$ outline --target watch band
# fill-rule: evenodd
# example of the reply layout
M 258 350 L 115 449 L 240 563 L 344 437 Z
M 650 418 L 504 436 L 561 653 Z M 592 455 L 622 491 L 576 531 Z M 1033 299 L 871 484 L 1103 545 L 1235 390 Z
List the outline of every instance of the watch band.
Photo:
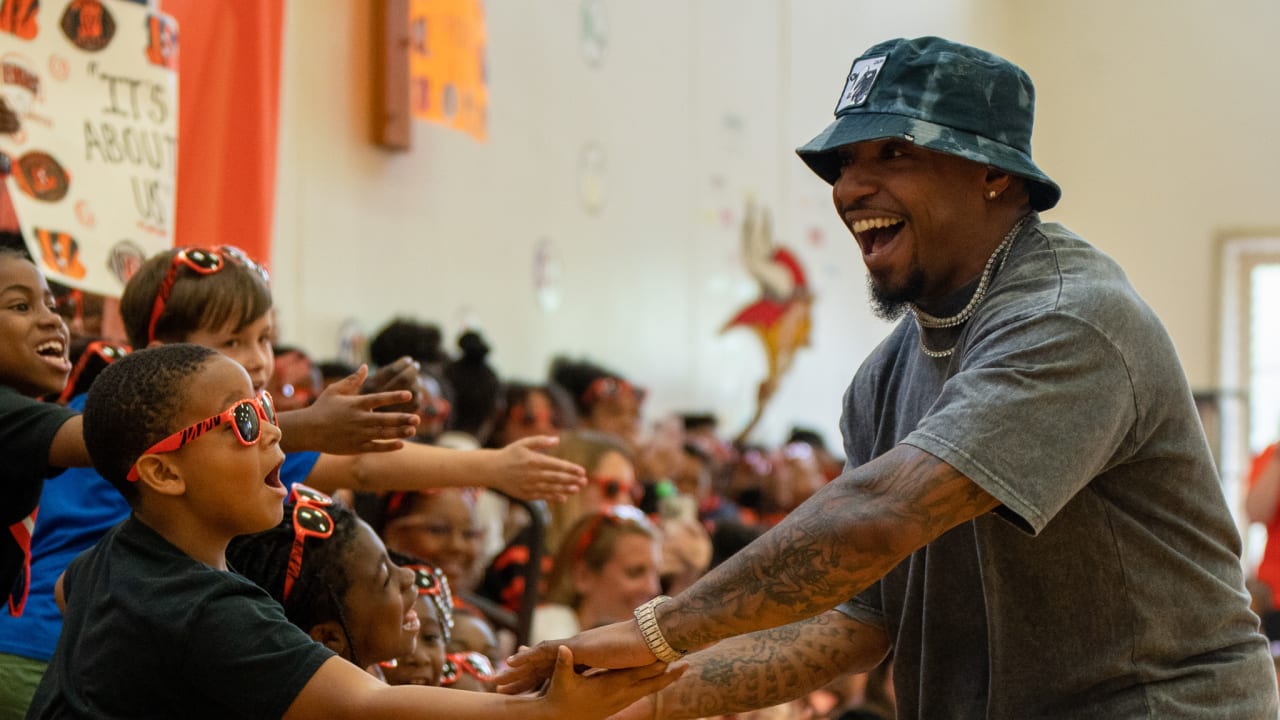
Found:
M 639 606 L 634 610 L 634 614 L 645 642 L 650 650 L 658 660 L 669 663 L 677 660 L 685 655 L 687 651 L 681 651 L 672 647 L 662 634 L 657 622 L 655 613 L 656 607 L 671 599 L 670 596 L 660 595 Z

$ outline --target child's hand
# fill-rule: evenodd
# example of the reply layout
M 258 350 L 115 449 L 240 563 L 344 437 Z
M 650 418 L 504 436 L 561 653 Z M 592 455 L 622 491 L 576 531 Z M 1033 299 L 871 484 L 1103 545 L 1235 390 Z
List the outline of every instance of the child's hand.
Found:
M 367 395 L 395 391 L 407 391 L 412 394 L 407 402 L 379 407 L 378 412 L 393 412 L 416 413 L 419 408 L 419 364 L 410 357 L 405 356 L 388 365 L 381 367 L 363 382 L 360 392 Z
M 551 436 L 535 436 L 516 441 L 495 452 L 489 476 L 492 480 L 488 485 L 509 495 L 525 500 L 562 500 L 584 487 L 586 482 L 585 470 L 576 464 L 544 454 L 539 451 L 557 444 L 559 439 Z
M 402 390 L 363 395 L 358 393 L 368 373 L 367 366 L 362 366 L 356 372 L 325 389 L 310 407 L 281 414 L 281 419 L 287 423 L 282 441 L 288 450 L 315 450 L 331 454 L 354 454 L 397 450 L 403 446 L 401 439 L 415 435 L 419 418 L 413 413 L 375 412 L 378 407 L 410 401 L 413 393 Z
M 664 663 L 656 662 L 640 667 L 623 670 L 613 670 L 581 675 L 574 672 L 572 652 L 566 647 L 560 645 L 552 680 L 544 701 L 551 704 L 553 716 L 559 718 L 605 718 L 626 708 L 642 698 L 657 692 L 679 678 L 688 667 L 686 663 L 680 662 L 669 666 Z

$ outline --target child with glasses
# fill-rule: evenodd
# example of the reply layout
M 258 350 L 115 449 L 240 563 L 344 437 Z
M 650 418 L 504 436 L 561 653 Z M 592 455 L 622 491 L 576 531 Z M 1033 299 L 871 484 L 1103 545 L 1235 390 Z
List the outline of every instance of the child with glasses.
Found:
M 402 655 L 388 662 L 379 663 L 386 683 L 393 685 L 420 685 L 441 686 L 446 664 L 446 647 L 451 639 L 454 622 L 451 593 L 447 577 L 440 569 L 420 560 L 391 551 L 390 555 L 394 562 L 414 572 L 417 598 L 414 608 L 419 618 L 420 626 L 416 645 L 410 653 Z
M 582 677 L 574 674 L 567 650 L 546 696 L 463 695 L 430 688 L 386 686 L 287 620 L 281 606 L 262 588 L 228 568 L 226 550 L 233 537 L 270 529 L 281 522 L 285 490 L 279 479 L 283 455 L 270 396 L 256 392 L 244 368 L 224 355 L 197 345 L 177 344 L 134 352 L 102 372 L 88 398 L 84 414 L 84 441 L 99 472 L 130 499 L 133 515 L 70 565 L 58 589 L 66 613 L 63 634 L 28 715 L 32 718 L 240 717 L 335 718 L 496 717 L 604 717 L 673 680 L 683 669 L 652 665 L 641 670 Z M 290 510 L 287 567 L 277 592 L 302 596 L 341 592 L 324 584 L 306 585 L 308 564 L 315 568 L 317 548 L 341 532 L 333 511 L 321 498 L 299 489 Z M 416 596 L 412 574 L 395 566 L 384 558 L 360 571 L 376 573 L 391 591 L 369 598 L 370 608 L 395 595 Z M 378 538 L 352 519 L 353 533 L 377 556 Z M 414 624 L 403 600 L 397 611 L 402 626 Z M 369 653 L 382 651 L 379 643 L 369 642 Z
M 223 248 L 215 251 L 175 248 L 150 258 L 128 282 L 121 299 L 121 315 L 134 348 L 173 342 L 190 342 L 217 349 L 238 361 L 248 371 L 255 390 L 265 388 L 274 366 L 272 351 L 273 320 L 271 292 L 264 275 L 252 262 Z M 530 438 L 498 450 L 464 452 L 411 443 L 388 452 L 368 452 L 347 455 L 329 454 L 329 441 L 342 452 L 352 441 L 327 439 L 333 434 L 351 435 L 346 429 L 328 427 L 318 434 L 314 428 L 327 426 L 332 413 L 326 408 L 334 393 L 331 387 L 310 407 L 280 416 L 288 450 L 320 450 L 322 454 L 299 457 L 297 471 L 286 473 L 286 485 L 304 477 L 307 484 L 327 493 L 341 488 L 382 491 L 482 484 L 525 499 L 559 499 L 575 492 L 583 482 L 582 469 L 539 452 L 557 442 L 551 437 Z M 369 396 L 355 404 L 369 410 L 387 401 L 402 402 L 409 399 L 399 392 Z M 398 432 L 398 420 L 388 420 L 384 438 L 414 434 Z M 363 371 L 350 381 L 352 393 L 363 379 Z
M 226 558 L 234 569 L 264 589 L 281 604 L 289 621 L 351 663 L 375 671 L 374 666 L 413 652 L 422 621 L 414 606 L 419 597 L 416 573 L 393 562 L 379 537 L 351 509 L 304 484 L 293 485 L 281 522 L 270 530 L 237 538 L 229 547 Z

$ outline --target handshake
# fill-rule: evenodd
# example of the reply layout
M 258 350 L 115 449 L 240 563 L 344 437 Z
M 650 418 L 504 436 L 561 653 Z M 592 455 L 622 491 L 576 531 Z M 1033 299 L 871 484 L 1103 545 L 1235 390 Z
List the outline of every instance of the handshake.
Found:
M 602 711 L 617 708 L 616 720 L 662 717 L 658 692 L 679 678 L 688 666 L 677 659 L 683 654 L 671 648 L 657 628 L 653 609 L 669 598 L 659 597 L 637 608 L 635 620 L 624 621 L 586 631 L 570 639 L 543 642 L 534 647 L 523 647 L 508 660 L 507 667 L 497 675 L 498 691 L 508 694 L 526 693 L 542 687 L 551 680 L 546 699 L 561 706 L 565 717 L 596 717 Z M 652 703 L 636 702 L 652 694 Z

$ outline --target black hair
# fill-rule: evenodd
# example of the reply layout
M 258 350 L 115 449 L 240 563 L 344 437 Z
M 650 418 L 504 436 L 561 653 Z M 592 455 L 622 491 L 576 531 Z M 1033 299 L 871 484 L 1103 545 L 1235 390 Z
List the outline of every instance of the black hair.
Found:
M 272 298 L 269 286 L 257 269 L 224 252 L 222 269 L 207 275 L 198 274 L 185 266 L 181 266 L 164 309 L 155 326 L 155 339 L 165 342 L 183 342 L 190 333 L 203 329 L 219 329 L 234 320 L 238 329 L 254 322 L 272 309 Z M 149 326 L 154 304 L 162 283 L 181 248 L 174 248 L 149 258 L 127 283 L 120 300 L 120 310 L 130 344 L 136 348 L 146 347 L 153 338 L 149 337 Z
M 575 409 L 580 416 L 590 416 L 593 403 L 588 402 L 587 391 L 595 381 L 601 378 L 612 378 L 623 380 L 624 376 L 586 360 L 572 360 L 566 357 L 560 356 L 553 359 L 549 373 L 549 379 L 552 385 L 562 388 L 573 401 Z
M 177 418 L 192 399 L 188 391 L 189 381 L 219 355 L 217 351 L 197 345 L 178 343 L 132 353 L 106 367 L 95 380 L 87 397 L 83 417 L 84 441 L 96 470 L 132 504 L 137 501 L 137 486 L 126 478 L 134 463 L 156 442 L 179 430 Z
M 13 231 L 0 231 L 0 256 L 17 257 L 34 262 L 21 234 Z
M 708 429 L 715 430 L 718 425 L 717 417 L 711 413 L 686 413 L 681 416 L 681 420 L 685 431 L 691 431 L 701 429 Z
M 490 348 L 481 335 L 474 331 L 468 331 L 459 336 L 458 343 L 461 354 L 459 358 L 447 364 L 444 369 L 444 375 L 452 387 L 454 396 L 452 422 L 456 429 L 470 434 L 483 444 L 492 427 L 491 422 L 495 409 L 500 403 L 501 383 L 497 374 L 486 361 Z
M 791 429 L 788 439 L 785 443 L 789 444 L 798 442 L 809 445 L 816 450 L 826 450 L 825 441 L 823 437 L 814 429 L 796 426 Z
M 233 569 L 262 588 L 281 604 L 288 620 L 305 632 L 324 622 L 336 621 L 346 635 L 352 663 L 364 667 L 356 653 L 345 611 L 345 598 L 352 584 L 348 571 L 348 557 L 358 535 L 358 517 L 350 508 L 337 501 L 324 508 L 333 521 L 333 533 L 327 538 L 306 537 L 303 541 L 303 554 L 299 576 L 294 580 L 287 600 L 282 595 L 295 539 L 293 516 L 295 504 L 288 501 L 284 507 L 283 519 L 276 527 L 259 533 L 237 537 L 228 546 L 226 557 Z
M 450 359 L 442 349 L 442 335 L 438 326 L 405 318 L 395 318 L 378 332 L 371 341 L 369 346 L 370 362 L 379 367 L 391 364 L 402 357 L 409 356 L 423 365 L 442 364 Z

